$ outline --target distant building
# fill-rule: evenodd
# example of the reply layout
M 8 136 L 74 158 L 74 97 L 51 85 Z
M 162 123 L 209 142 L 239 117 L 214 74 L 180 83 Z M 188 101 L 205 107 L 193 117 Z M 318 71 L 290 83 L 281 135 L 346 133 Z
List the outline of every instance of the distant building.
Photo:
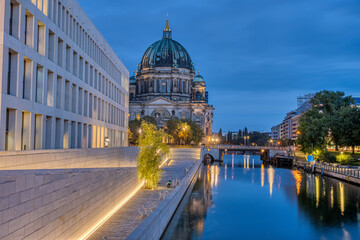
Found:
M 130 77 L 130 120 L 139 119 L 147 115 L 155 118 L 159 127 L 164 127 L 169 119 L 188 119 L 194 121 L 202 127 L 205 136 L 212 136 L 212 131 L 213 115 L 214 107 L 208 103 L 208 93 L 206 90 L 205 80 L 200 74 L 196 75 L 192 60 L 186 49 L 179 43 L 172 39 L 172 33 L 167 19 L 162 39 L 152 44 L 145 52 L 138 66 L 136 76 Z
M 297 99 L 297 109 L 294 110 L 287 113 L 283 121 L 279 124 L 271 128 L 271 138 L 275 140 L 278 139 L 287 139 L 296 140 L 298 135 L 297 128 L 298 130 L 299 124 L 299 120 L 303 113 L 305 112 L 312 107 L 311 104 L 310 100 L 316 95 L 314 94 L 308 94 L 303 96 L 299 96 Z
M 6 0 L 0 2 L 0 90 L 1 94 L 0 107 L 0 150 L 66 149 L 71 148 L 90 148 L 127 146 L 128 130 L 128 71 L 80 6 L 75 0 L 37 1 L 26 1 Z

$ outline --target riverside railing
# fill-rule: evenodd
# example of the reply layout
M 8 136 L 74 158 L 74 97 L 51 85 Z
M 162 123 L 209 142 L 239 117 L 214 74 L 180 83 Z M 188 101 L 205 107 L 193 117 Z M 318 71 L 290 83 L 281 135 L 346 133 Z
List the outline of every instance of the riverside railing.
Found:
M 323 170 L 344 175 L 349 176 L 356 178 L 360 178 L 360 171 L 359 167 L 350 167 L 341 165 L 325 163 L 315 163 L 315 167 Z

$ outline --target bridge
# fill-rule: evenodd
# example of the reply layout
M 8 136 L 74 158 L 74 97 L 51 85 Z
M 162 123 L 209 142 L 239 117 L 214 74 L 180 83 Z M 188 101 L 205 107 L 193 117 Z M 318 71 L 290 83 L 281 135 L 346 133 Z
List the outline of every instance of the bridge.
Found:
M 260 155 L 262 160 L 269 160 L 277 154 L 282 155 L 287 155 L 290 149 L 285 147 L 257 146 L 232 145 L 211 145 L 209 146 L 202 146 L 201 151 L 201 159 L 204 161 L 222 161 L 223 155 L 227 154 L 256 155 Z

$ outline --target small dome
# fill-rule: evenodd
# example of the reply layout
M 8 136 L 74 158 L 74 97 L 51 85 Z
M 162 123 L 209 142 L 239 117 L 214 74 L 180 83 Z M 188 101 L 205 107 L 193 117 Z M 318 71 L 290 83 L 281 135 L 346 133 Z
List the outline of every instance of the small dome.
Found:
M 193 82 L 204 82 L 204 81 L 203 77 L 199 74 L 195 76 Z
M 129 79 L 129 83 L 132 84 L 136 84 L 136 80 L 135 76 L 131 76 Z

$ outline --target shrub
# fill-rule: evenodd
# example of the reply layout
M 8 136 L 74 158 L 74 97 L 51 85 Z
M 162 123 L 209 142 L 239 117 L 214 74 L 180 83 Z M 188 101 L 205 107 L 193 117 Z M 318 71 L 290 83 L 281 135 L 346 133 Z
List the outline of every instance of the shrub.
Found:
M 163 138 L 167 137 L 162 131 L 157 129 L 155 125 L 143 121 L 141 124 L 141 134 L 139 139 L 139 143 L 140 151 L 137 159 L 138 161 L 138 170 L 139 178 L 146 181 L 146 188 L 156 189 L 161 177 L 162 170 L 160 168 L 161 160 L 164 155 L 169 153 L 169 146 L 163 143 Z
M 351 155 L 344 154 L 340 154 L 336 156 L 336 161 L 341 164 L 344 165 L 352 165 L 354 159 L 353 158 Z
M 335 158 L 337 157 L 333 156 L 335 155 L 327 151 L 323 151 L 319 154 L 318 159 L 321 161 L 332 163 L 335 163 L 337 159 Z

